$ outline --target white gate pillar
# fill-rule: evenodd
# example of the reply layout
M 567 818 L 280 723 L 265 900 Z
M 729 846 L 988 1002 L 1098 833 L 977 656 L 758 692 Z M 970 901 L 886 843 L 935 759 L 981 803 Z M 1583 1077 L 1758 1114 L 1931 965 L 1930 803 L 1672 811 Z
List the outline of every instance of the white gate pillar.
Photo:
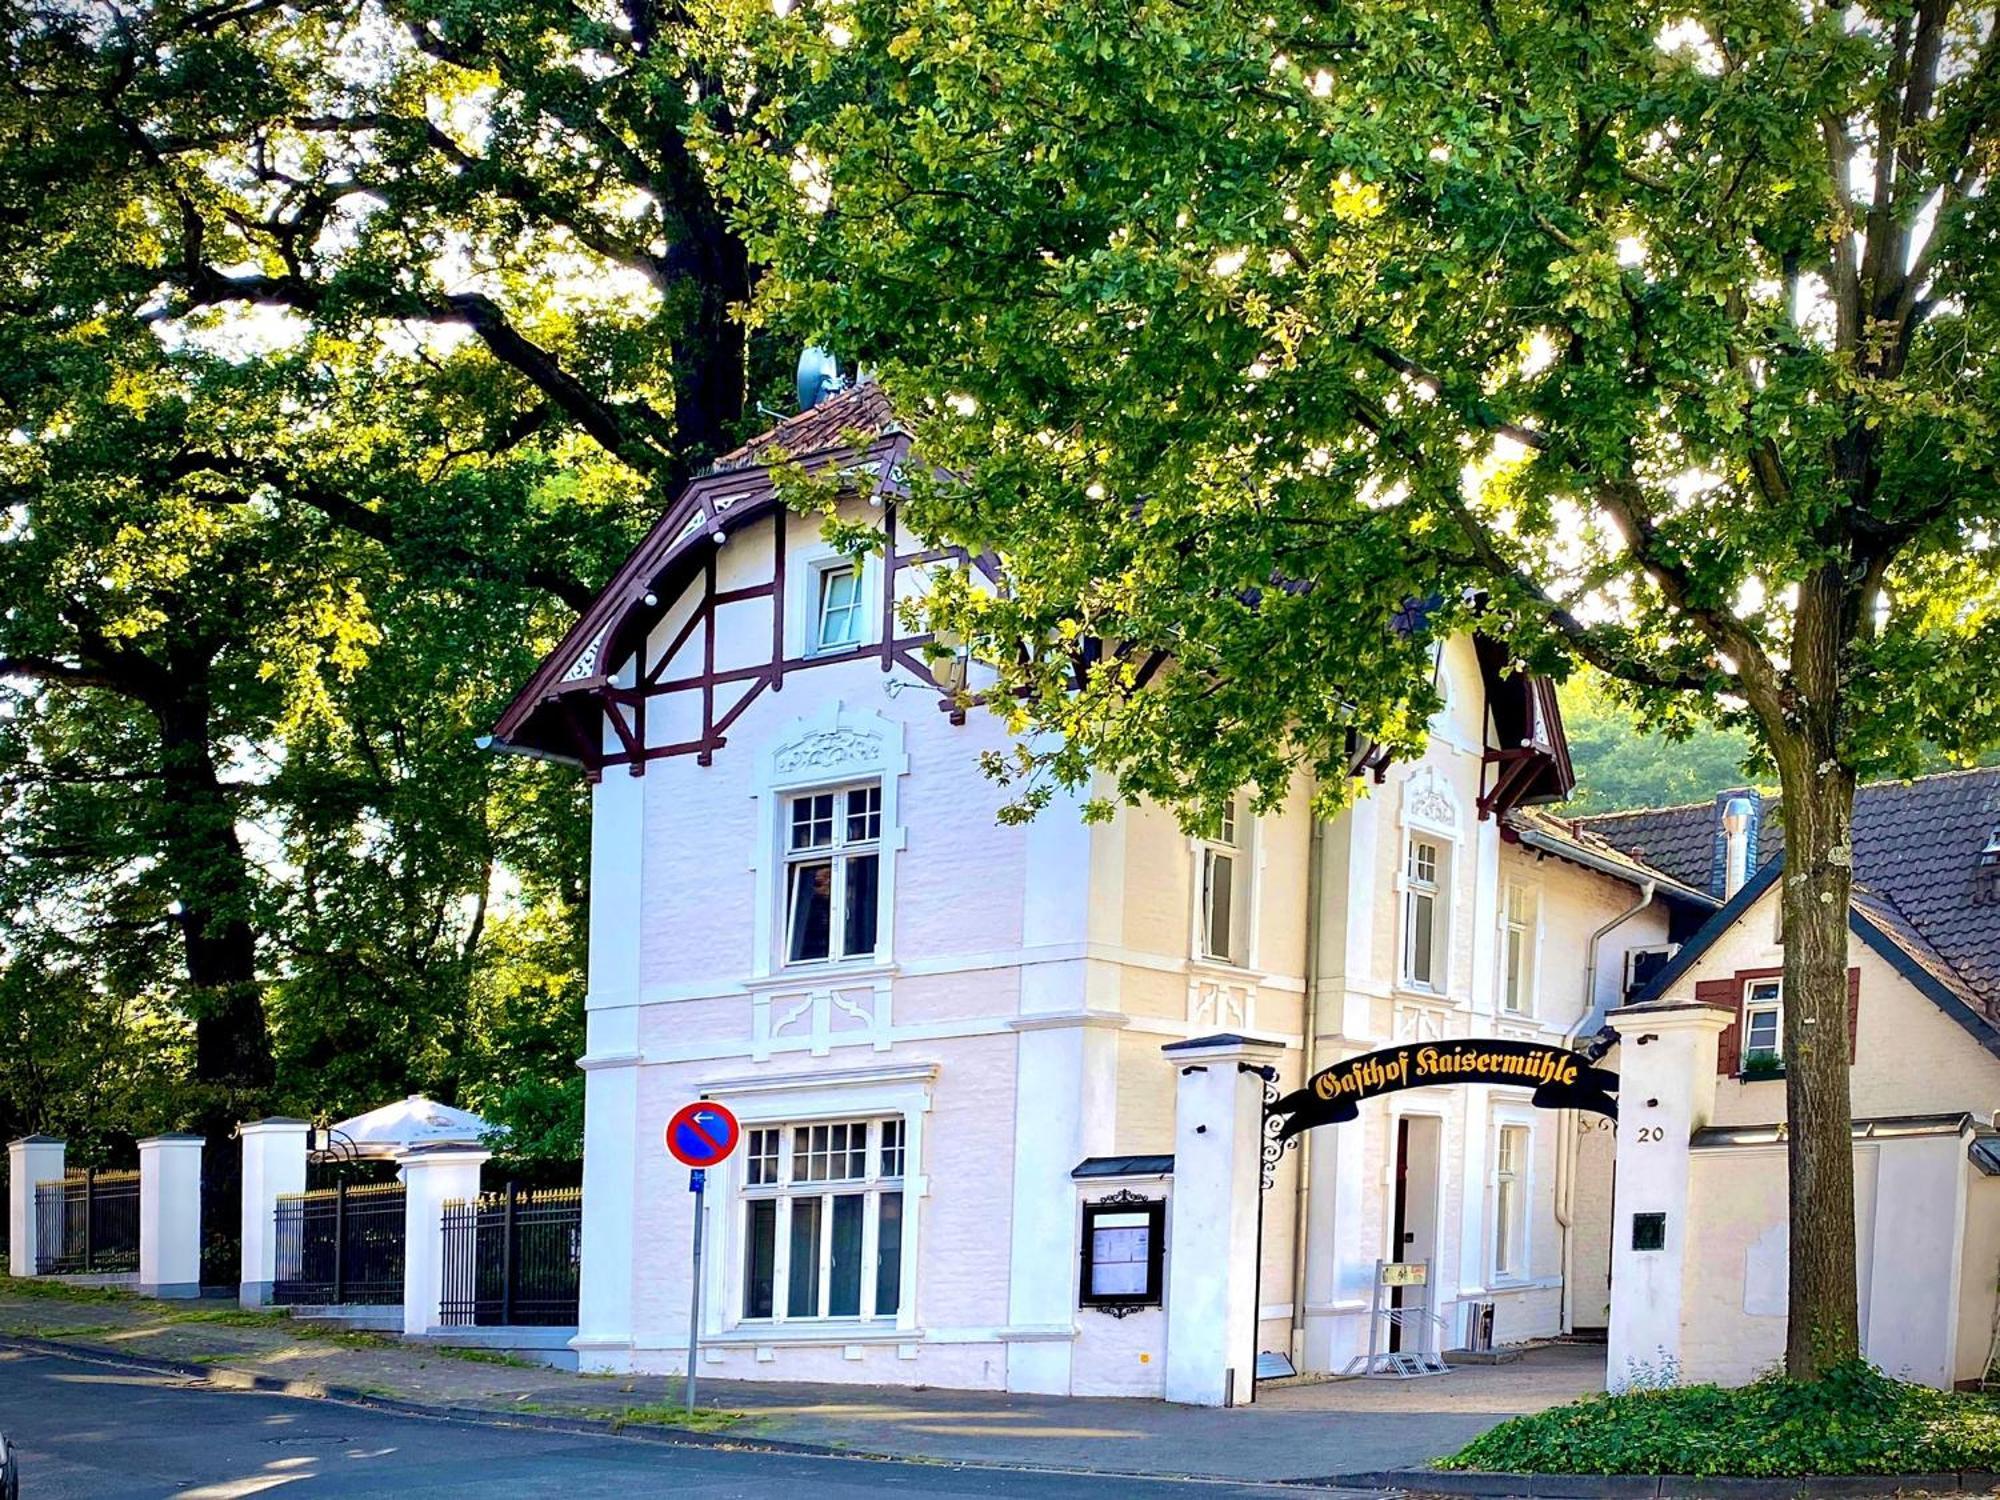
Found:
M 35 1207 L 35 1188 L 39 1181 L 61 1180 L 65 1172 L 65 1142 L 59 1138 L 36 1134 L 17 1139 L 9 1144 L 9 1215 L 10 1275 L 29 1278 L 37 1273 L 37 1223 Z
M 199 1297 L 202 1208 L 201 1160 L 204 1136 L 175 1133 L 139 1140 L 139 1291 L 144 1295 L 166 1298 Z
M 406 1187 L 406 1222 L 403 1332 L 409 1335 L 423 1335 L 439 1325 L 444 1282 L 443 1206 L 448 1200 L 475 1200 L 479 1192 L 481 1167 L 491 1156 L 482 1148 L 456 1145 L 411 1148 L 396 1155 Z
M 1259 1286 L 1258 1241 L 1262 1151 L 1263 1067 L 1276 1064 L 1282 1045 L 1230 1034 L 1170 1043 L 1161 1049 L 1177 1070 L 1174 1185 L 1168 1240 L 1164 1395 L 1170 1401 L 1216 1407 L 1253 1399 Z
M 274 1117 L 238 1125 L 237 1134 L 241 1144 L 241 1265 L 238 1302 L 244 1308 L 258 1308 L 271 1303 L 277 1263 L 275 1212 L 279 1196 L 305 1192 L 311 1127 L 307 1121 L 284 1117 Z
M 1660 1381 L 1678 1370 L 1681 1359 L 1692 1134 L 1711 1119 L 1716 1095 L 1717 1041 L 1732 1017 L 1711 1005 L 1680 1004 L 1631 1006 L 1612 1017 L 1620 1036 L 1611 1289 L 1606 1385 L 1613 1391 Z

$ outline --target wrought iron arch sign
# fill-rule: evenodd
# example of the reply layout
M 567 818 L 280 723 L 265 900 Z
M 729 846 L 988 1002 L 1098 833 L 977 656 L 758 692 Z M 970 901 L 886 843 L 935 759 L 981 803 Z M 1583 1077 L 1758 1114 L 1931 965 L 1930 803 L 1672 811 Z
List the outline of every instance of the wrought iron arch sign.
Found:
M 1355 1120 L 1362 1101 L 1416 1087 L 1481 1083 L 1533 1087 L 1530 1104 L 1543 1109 L 1577 1109 L 1617 1119 L 1617 1074 L 1596 1065 L 1619 1037 L 1608 1025 L 1582 1051 L 1513 1039 L 1461 1038 L 1425 1043 L 1407 1043 L 1351 1058 L 1319 1071 L 1300 1088 L 1282 1095 L 1266 1075 L 1263 1154 L 1266 1180 L 1285 1148 L 1306 1130 Z

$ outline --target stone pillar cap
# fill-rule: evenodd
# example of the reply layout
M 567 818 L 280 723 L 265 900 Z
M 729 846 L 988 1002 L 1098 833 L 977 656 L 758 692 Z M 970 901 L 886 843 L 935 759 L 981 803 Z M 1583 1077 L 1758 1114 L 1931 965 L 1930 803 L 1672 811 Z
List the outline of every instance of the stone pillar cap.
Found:
M 1254 1051 L 1276 1053 L 1284 1050 L 1284 1043 L 1232 1033 L 1224 1033 L 1168 1043 L 1162 1046 L 1161 1051 L 1174 1059 L 1191 1055 L 1219 1057 Z
M 269 1127 L 296 1127 L 311 1128 L 311 1121 L 294 1117 L 274 1116 L 253 1121 L 243 1122 L 236 1127 L 239 1132 Z
M 390 1158 L 402 1164 L 418 1164 L 429 1161 L 443 1161 L 455 1158 L 475 1158 L 482 1162 L 491 1158 L 492 1154 L 486 1147 L 468 1143 L 435 1143 L 399 1149 Z
M 9 1143 L 10 1147 L 17 1146 L 44 1145 L 67 1145 L 64 1138 L 51 1136 L 43 1134 L 32 1134 L 16 1139 Z
M 204 1145 L 206 1137 L 200 1134 L 184 1132 L 167 1132 L 141 1139 L 136 1143 L 142 1147 L 149 1145 L 182 1144 Z

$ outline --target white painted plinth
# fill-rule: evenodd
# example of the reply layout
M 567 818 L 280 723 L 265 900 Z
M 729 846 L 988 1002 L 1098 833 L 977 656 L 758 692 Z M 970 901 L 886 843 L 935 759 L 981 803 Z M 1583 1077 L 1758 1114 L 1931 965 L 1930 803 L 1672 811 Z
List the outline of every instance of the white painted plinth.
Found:
M 60 1180 L 65 1172 L 65 1143 L 61 1138 L 33 1134 L 9 1143 L 9 1215 L 10 1275 L 20 1278 L 36 1275 L 37 1227 L 35 1208 L 35 1189 L 38 1182 Z
M 139 1140 L 140 1179 L 139 1208 L 139 1291 L 145 1295 L 167 1298 L 199 1297 L 202 1210 L 201 1165 L 204 1137 L 188 1134 L 170 1134 Z
M 480 1168 L 491 1156 L 485 1149 L 459 1146 L 421 1147 L 396 1155 L 406 1186 L 406 1227 L 404 1293 L 404 1333 L 419 1336 L 439 1325 L 444 1282 L 443 1209 L 446 1201 L 475 1199 L 480 1189 Z
M 241 1261 L 239 1301 L 247 1309 L 270 1304 L 276 1268 L 275 1210 L 279 1196 L 305 1192 L 310 1126 L 305 1120 L 277 1117 L 240 1125 L 237 1132 L 241 1145 Z
M 1253 1396 L 1257 1319 L 1257 1232 L 1261 1168 L 1263 1077 L 1256 1069 L 1276 1063 L 1281 1045 L 1228 1035 L 1168 1044 L 1162 1051 L 1177 1071 L 1174 1185 L 1167 1264 L 1165 1394 L 1169 1401 L 1210 1406 L 1249 1402 Z

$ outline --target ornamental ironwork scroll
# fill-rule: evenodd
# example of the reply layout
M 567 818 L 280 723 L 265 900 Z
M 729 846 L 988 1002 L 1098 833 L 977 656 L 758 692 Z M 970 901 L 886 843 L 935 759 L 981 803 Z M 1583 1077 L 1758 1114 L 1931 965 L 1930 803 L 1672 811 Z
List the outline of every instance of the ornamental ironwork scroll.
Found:
M 1617 1075 L 1595 1065 L 1617 1040 L 1616 1031 L 1606 1026 L 1583 1052 L 1513 1039 L 1465 1038 L 1401 1045 L 1347 1059 L 1315 1074 L 1303 1087 L 1281 1096 L 1267 1081 L 1264 1130 L 1264 1168 L 1267 1180 L 1282 1149 L 1305 1130 L 1355 1119 L 1362 1101 L 1411 1088 L 1475 1083 L 1532 1087 L 1531 1104 L 1542 1109 L 1577 1109 L 1617 1119 Z

